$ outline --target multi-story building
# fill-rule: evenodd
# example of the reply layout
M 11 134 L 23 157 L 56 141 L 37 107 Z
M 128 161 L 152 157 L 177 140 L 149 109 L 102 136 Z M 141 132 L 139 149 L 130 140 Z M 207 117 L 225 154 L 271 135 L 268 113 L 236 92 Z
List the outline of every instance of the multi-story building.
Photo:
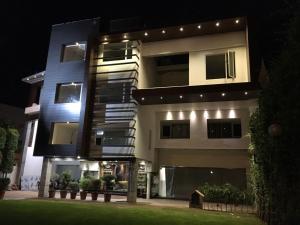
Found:
M 247 133 L 250 114 L 255 110 L 258 87 L 256 73 L 252 66 L 249 50 L 247 19 L 240 17 L 174 26 L 148 28 L 132 23 L 128 20 L 106 22 L 98 18 L 56 25 L 52 29 L 46 71 L 23 79 L 26 82 L 35 83 L 35 94 L 43 81 L 39 104 L 26 108 L 26 113 L 31 115 L 24 149 L 28 150 L 28 160 L 25 153 L 23 160 L 25 164 L 22 176 L 28 180 L 32 176 L 40 180 L 40 196 L 47 195 L 47 189 L 51 175 L 67 170 L 71 171 L 74 179 L 78 179 L 85 173 L 98 177 L 108 174 L 116 176 L 115 193 L 128 195 L 128 201 L 135 201 L 136 196 L 156 196 L 170 198 L 188 198 L 193 189 L 206 182 L 217 184 L 228 182 L 241 188 L 245 188 L 247 184 L 248 160 L 247 151 L 249 140 Z

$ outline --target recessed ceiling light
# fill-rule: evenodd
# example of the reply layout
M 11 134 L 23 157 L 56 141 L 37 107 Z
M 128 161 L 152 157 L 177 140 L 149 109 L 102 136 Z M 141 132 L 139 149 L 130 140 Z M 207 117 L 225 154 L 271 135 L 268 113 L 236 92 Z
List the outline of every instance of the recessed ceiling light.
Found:
M 203 98 L 203 94 L 200 94 L 200 97 Z
M 243 93 L 246 95 L 248 95 L 248 92 L 246 91 Z
M 183 27 L 180 27 L 179 31 L 180 30 L 182 32 L 184 30 Z
M 220 26 L 220 22 L 216 22 L 215 26 L 216 25 L 218 28 Z
M 79 46 L 79 44 L 80 43 L 76 42 L 76 45 Z
M 200 29 L 201 29 L 201 25 L 198 25 L 197 28 Z
M 144 36 L 148 36 L 148 33 L 146 32 L 145 31 Z
M 164 30 L 162 30 L 162 34 L 165 34 L 167 32 Z
M 30 80 L 28 77 L 26 80 Z
M 224 97 L 226 94 L 227 93 L 224 93 L 220 94 Z
M 163 98 L 161 95 L 160 99 L 162 100 Z
M 77 156 L 77 159 L 80 159 L 80 156 Z
M 235 22 L 237 25 L 239 23 L 239 19 L 236 19 Z
M 181 95 L 178 97 L 181 99 L 184 97 Z
M 143 97 L 140 99 L 143 101 L 146 99 Z

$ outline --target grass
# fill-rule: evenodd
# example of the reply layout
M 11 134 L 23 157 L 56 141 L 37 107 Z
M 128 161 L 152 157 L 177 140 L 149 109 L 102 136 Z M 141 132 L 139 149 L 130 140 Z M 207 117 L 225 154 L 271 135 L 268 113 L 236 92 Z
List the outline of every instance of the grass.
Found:
M 177 225 L 182 224 L 191 225 L 195 224 L 200 225 L 263 225 L 254 215 L 242 214 L 236 214 L 217 212 L 205 211 L 197 209 L 188 209 L 166 208 L 143 205 L 129 205 L 125 203 L 107 203 L 98 203 L 66 201 L 48 200 L 5 200 L 0 202 L 0 224 L 7 225 L 32 225 L 37 224 L 44 225 L 83 224 L 90 225 L 94 224 L 101 225 L 151 225 L 169 225 L 167 224 Z

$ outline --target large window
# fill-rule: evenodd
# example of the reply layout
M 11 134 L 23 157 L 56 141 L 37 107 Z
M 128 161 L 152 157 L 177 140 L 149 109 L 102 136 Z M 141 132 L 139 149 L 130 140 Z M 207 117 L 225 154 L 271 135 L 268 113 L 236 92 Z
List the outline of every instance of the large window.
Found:
M 56 98 L 55 103 L 76 103 L 80 102 L 81 92 L 82 84 L 80 83 L 71 83 L 67 84 L 58 84 L 56 90 Z
M 61 60 L 61 62 L 65 62 L 74 61 L 85 60 L 86 44 L 84 43 L 80 43 L 76 42 L 67 45 L 63 45 L 62 55 Z
M 131 59 L 132 57 L 132 42 L 128 41 L 130 42 L 115 43 L 105 44 L 103 46 L 103 61 L 109 61 L 120 60 Z
M 230 51 L 228 52 L 219 54 L 207 55 L 206 56 L 206 79 L 212 79 L 231 78 L 235 78 L 236 73 L 235 68 L 235 52 Z
M 242 133 L 241 128 L 241 121 L 238 119 L 228 119 L 224 120 L 220 119 L 208 119 L 207 122 L 207 128 L 208 138 L 241 138 Z
M 160 128 L 161 126 L 161 130 L 160 135 L 161 139 L 186 139 L 190 138 L 190 121 L 188 120 L 184 120 L 182 121 L 161 121 Z
M 73 145 L 76 144 L 77 137 L 79 124 L 74 122 L 60 122 L 56 123 L 53 123 L 52 126 L 52 134 L 50 143 L 53 144 L 69 144 Z

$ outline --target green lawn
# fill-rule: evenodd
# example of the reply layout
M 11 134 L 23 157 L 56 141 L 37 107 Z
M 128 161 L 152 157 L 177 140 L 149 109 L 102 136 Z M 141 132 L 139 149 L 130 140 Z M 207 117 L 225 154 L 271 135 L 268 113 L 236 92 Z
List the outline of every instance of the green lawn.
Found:
M 7 225 L 36 225 L 34 224 L 43 225 L 49 224 L 54 225 L 84 224 L 89 225 L 93 224 L 102 225 L 148 225 L 152 224 L 157 225 L 166 225 L 170 224 L 174 225 L 181 224 L 191 225 L 195 224 L 200 225 L 263 225 L 254 215 L 240 214 L 236 214 L 206 211 L 195 209 L 185 209 L 167 208 L 155 207 L 144 205 L 129 205 L 125 203 L 111 203 L 107 204 L 103 203 L 78 202 L 70 201 L 30 200 L 4 200 L 0 202 L 0 224 Z

